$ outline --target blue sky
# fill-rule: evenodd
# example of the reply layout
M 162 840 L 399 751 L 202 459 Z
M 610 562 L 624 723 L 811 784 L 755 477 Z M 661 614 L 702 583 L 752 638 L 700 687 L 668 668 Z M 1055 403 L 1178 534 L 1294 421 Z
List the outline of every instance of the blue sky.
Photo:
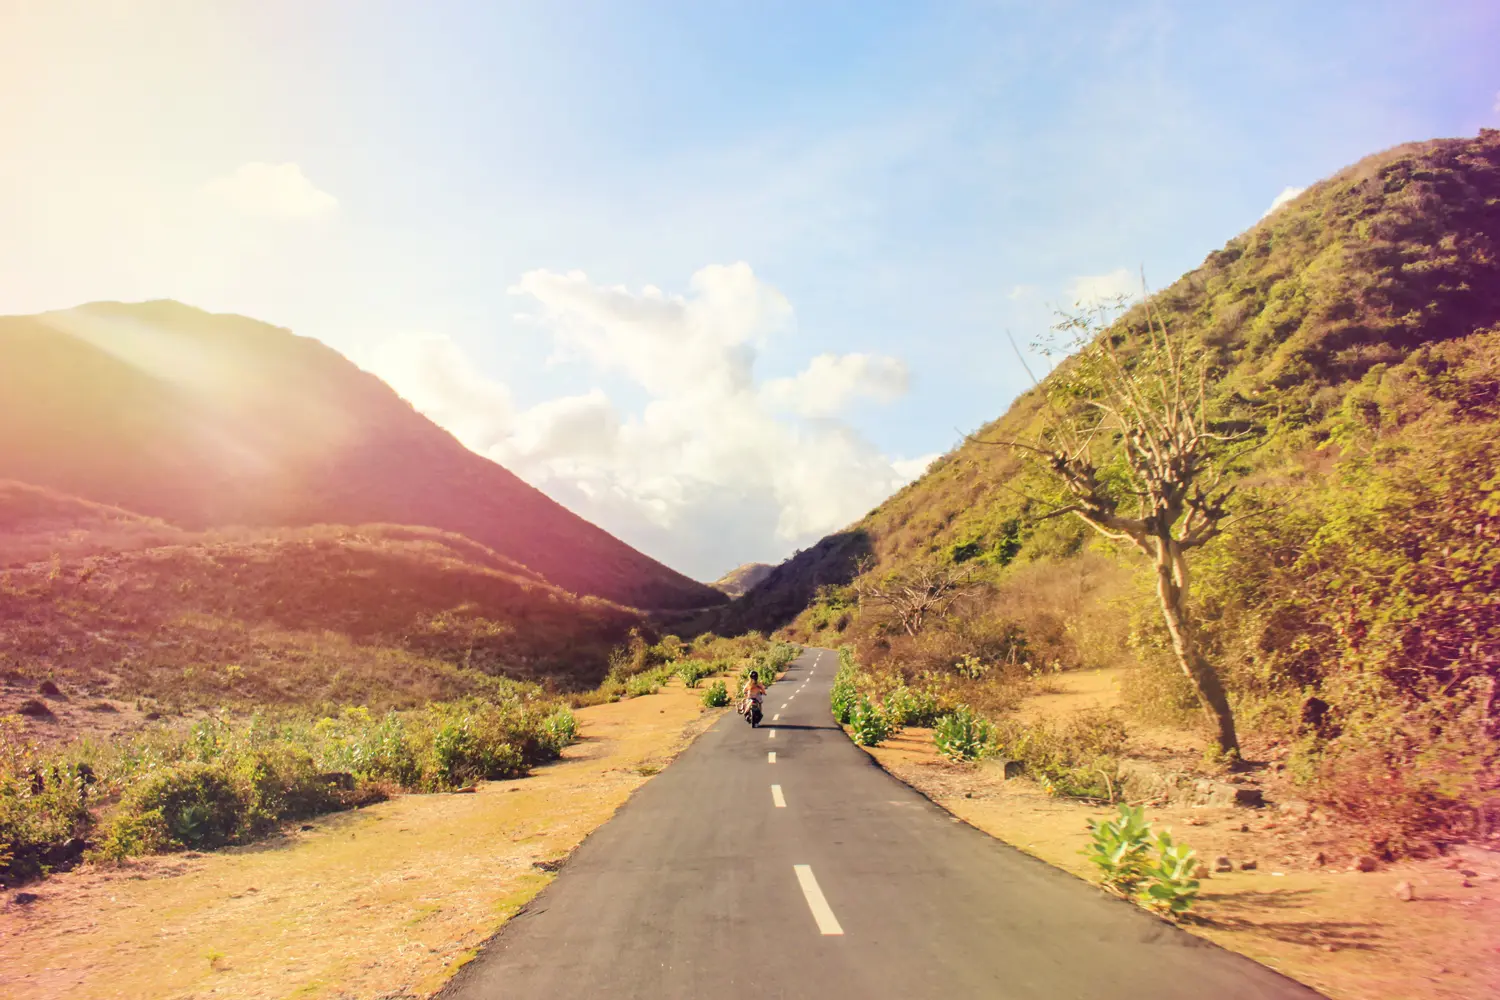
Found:
M 381 376 L 466 441 L 647 552 L 702 578 L 752 559 L 773 561 L 859 515 L 962 433 L 999 414 L 1025 383 L 1004 333 L 1027 343 L 1085 279 L 1140 269 L 1162 286 L 1254 222 L 1277 196 L 1388 145 L 1500 124 L 1500 7 L 1489 3 L 585 3 L 47 4 L 0 2 L 0 130 L 9 148 L 0 165 L 0 312 L 29 312 L 92 300 L 169 297 L 268 320 L 326 341 Z M 625 359 L 647 357 L 675 373 L 659 375 Z

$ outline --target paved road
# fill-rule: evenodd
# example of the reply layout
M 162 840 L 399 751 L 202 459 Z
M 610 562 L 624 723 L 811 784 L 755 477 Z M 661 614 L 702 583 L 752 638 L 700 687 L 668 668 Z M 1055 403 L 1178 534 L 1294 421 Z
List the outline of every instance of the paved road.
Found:
M 1215 1000 L 1315 998 L 1319 995 L 1249 961 L 1180 931 L 963 825 L 876 767 L 833 723 L 827 697 L 838 659 L 832 651 L 807 650 L 768 694 L 766 724 L 756 731 L 733 713 L 717 723 L 577 850 L 555 882 L 483 949 L 441 995 L 452 1000 L 553 1000 L 557 998 L 756 998 L 858 997 L 862 1000 L 1129 998 Z

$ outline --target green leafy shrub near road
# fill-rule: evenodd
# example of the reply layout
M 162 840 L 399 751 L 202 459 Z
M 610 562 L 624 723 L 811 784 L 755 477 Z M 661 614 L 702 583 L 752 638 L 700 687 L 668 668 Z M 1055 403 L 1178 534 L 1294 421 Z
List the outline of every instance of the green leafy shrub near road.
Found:
M 857 696 L 856 676 L 857 672 L 851 656 L 846 656 L 847 649 L 840 649 L 841 665 L 835 676 L 830 693 L 831 708 L 836 721 L 842 726 L 850 723 Z
M 707 707 L 722 707 L 729 704 L 730 698 L 725 681 L 717 680 L 704 690 L 702 697 L 703 704 Z
M 1175 842 L 1167 830 L 1154 835 L 1142 808 L 1121 804 L 1116 818 L 1089 822 L 1092 840 L 1084 853 L 1100 872 L 1102 885 L 1110 891 L 1175 918 L 1188 910 L 1196 900 L 1199 884 L 1193 876 L 1197 854 L 1185 844 Z
M 960 705 L 953 711 L 939 718 L 934 729 L 934 743 L 942 755 L 954 761 L 968 761 L 984 756 L 993 749 L 992 728 L 986 720 L 978 716 L 965 705 Z
M 937 697 L 930 691 L 908 687 L 905 683 L 899 683 L 885 697 L 882 703 L 883 713 L 892 726 L 898 728 L 909 726 L 930 726 L 935 724 L 942 715 Z
M 849 723 L 854 740 L 862 746 L 876 746 L 891 734 L 891 726 L 882 713 L 867 697 L 860 695 L 851 710 Z

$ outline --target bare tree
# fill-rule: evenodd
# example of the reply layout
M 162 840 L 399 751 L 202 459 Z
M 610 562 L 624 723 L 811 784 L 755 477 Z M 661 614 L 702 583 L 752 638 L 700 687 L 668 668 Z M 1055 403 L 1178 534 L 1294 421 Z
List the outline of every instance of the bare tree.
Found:
M 874 564 L 867 557 L 858 564 L 855 588 L 861 605 L 873 605 L 898 622 L 908 635 L 916 636 L 925 625 L 929 616 L 941 617 L 946 614 L 955 602 L 973 593 L 977 587 L 970 581 L 971 574 L 966 568 L 933 564 L 917 566 L 903 573 L 893 574 L 878 582 L 867 575 Z
M 1220 752 L 1238 754 L 1239 743 L 1231 707 L 1218 673 L 1200 651 L 1189 605 L 1189 553 L 1219 535 L 1231 522 L 1226 506 L 1236 487 L 1222 485 L 1234 460 L 1256 443 L 1249 432 L 1219 433 L 1212 429 L 1206 390 L 1207 360 L 1201 356 L 1190 362 L 1186 345 L 1171 334 L 1146 297 L 1146 338 L 1137 355 L 1127 360 L 1116 351 L 1101 310 L 1070 316 L 1059 327 L 1079 335 L 1075 343 L 1085 345 L 1062 382 L 1084 405 L 1062 414 L 1055 406 L 1053 424 L 1037 443 L 1003 442 L 1036 454 L 1063 488 L 1067 501 L 1042 516 L 1076 515 L 1105 537 L 1129 543 L 1153 561 L 1160 605 L 1180 667 L 1192 683 L 1216 734 Z M 1117 437 L 1123 445 L 1123 466 L 1100 466 L 1095 441 Z

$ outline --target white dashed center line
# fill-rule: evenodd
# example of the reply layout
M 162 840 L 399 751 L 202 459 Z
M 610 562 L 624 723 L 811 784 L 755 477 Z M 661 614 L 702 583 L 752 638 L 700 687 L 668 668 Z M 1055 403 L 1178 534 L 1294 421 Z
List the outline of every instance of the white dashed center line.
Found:
M 773 801 L 775 808 L 785 808 L 786 804 L 781 787 L 780 785 L 774 784 L 771 787 Z
M 769 732 L 769 738 L 773 740 L 776 736 L 777 729 L 770 729 Z
M 779 713 L 778 713 L 773 716 L 773 721 L 779 721 Z
M 768 763 L 772 764 L 776 763 L 776 752 L 772 751 L 773 752 L 768 752 Z
M 810 866 L 806 865 L 795 865 L 794 870 L 820 933 L 825 936 L 843 935 L 842 928 L 832 911 L 818 884 Z

